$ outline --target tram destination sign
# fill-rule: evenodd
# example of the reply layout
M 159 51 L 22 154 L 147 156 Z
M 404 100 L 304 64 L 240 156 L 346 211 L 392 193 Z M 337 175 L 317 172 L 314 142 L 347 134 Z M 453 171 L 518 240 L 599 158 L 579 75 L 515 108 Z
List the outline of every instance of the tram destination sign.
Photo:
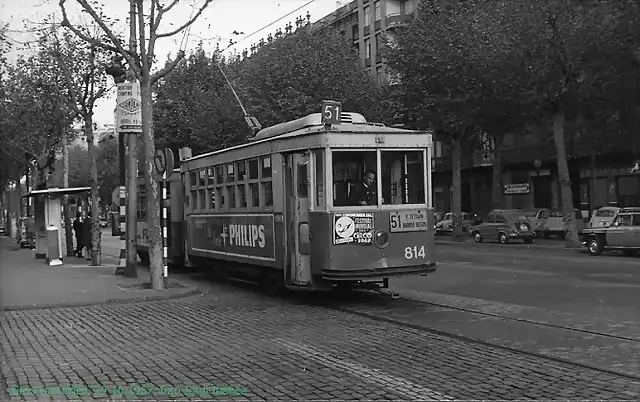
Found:
M 428 226 L 427 219 L 427 209 L 415 209 L 417 210 L 395 211 L 390 212 L 390 232 L 405 232 L 426 231 Z
M 190 215 L 190 237 L 192 250 L 232 256 L 241 256 L 264 260 L 275 260 L 274 221 L 273 214 L 256 214 L 252 215 Z

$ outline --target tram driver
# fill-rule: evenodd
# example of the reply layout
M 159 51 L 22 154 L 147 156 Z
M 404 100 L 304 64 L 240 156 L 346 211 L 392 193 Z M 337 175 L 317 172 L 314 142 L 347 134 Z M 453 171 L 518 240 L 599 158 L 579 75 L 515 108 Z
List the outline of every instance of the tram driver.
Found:
M 349 205 L 354 206 L 358 206 L 377 205 L 377 186 L 375 185 L 376 175 L 374 171 L 366 171 L 361 181 L 357 183 L 351 191 L 349 197 Z

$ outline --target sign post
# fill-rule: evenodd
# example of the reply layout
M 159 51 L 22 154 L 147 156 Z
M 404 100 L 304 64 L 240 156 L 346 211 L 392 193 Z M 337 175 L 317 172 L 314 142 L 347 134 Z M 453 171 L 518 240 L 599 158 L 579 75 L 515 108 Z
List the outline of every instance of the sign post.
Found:
M 165 148 L 163 149 L 156 149 L 154 157 L 154 164 L 157 174 L 160 176 L 158 180 L 160 187 L 161 194 L 160 203 L 160 219 L 162 239 L 163 261 L 163 269 L 164 287 L 168 288 L 168 226 L 167 199 L 168 181 L 173 171 L 175 161 L 173 151 L 169 148 Z
M 128 133 L 128 169 L 126 190 L 126 223 L 125 238 L 126 243 L 121 246 L 121 257 L 126 254 L 126 262 L 121 258 L 116 274 L 121 272 L 123 268 L 126 277 L 137 277 L 137 267 L 136 238 L 137 230 L 136 226 L 137 192 L 137 159 L 136 154 L 137 134 L 142 132 L 142 120 L 140 86 L 138 81 L 132 82 L 118 83 L 116 118 L 116 132 L 121 133 Z

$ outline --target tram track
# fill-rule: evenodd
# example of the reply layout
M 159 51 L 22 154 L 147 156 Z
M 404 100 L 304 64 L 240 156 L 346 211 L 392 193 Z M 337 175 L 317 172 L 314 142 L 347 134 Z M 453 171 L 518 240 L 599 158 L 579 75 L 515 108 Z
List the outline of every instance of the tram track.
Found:
M 640 344 L 640 339 L 617 335 L 608 334 L 606 333 L 555 324 L 528 319 L 511 317 L 509 316 L 484 312 L 476 310 L 439 303 L 431 302 L 404 297 L 401 297 L 401 299 L 425 305 L 429 305 L 477 315 L 485 316 L 510 321 L 530 324 L 545 327 L 570 331 L 583 334 L 607 338 L 638 343 Z
M 341 294 L 337 298 L 335 293 L 311 293 L 289 292 L 278 298 L 294 304 L 314 305 L 358 317 L 365 318 L 431 334 L 512 353 L 537 358 L 578 368 L 590 370 L 630 380 L 640 385 L 640 374 L 631 373 L 543 353 L 484 340 L 478 337 L 453 332 L 431 326 L 390 317 L 375 312 L 358 310 L 361 308 L 366 308 L 375 303 L 384 307 L 388 310 L 399 310 L 409 307 L 414 308 L 418 311 L 423 310 L 425 305 L 471 315 L 503 320 L 519 324 L 534 326 L 620 342 L 630 342 L 634 344 L 640 344 L 640 340 L 624 336 L 613 335 L 594 331 L 575 328 L 527 319 L 522 319 L 443 304 L 418 300 L 402 296 L 396 299 L 369 291 L 357 291 L 347 294 Z M 258 293 L 257 282 L 229 276 L 223 281 L 213 278 L 202 279 L 213 282 L 222 286 L 235 286 Z
M 538 358 L 553 362 L 596 371 L 628 379 L 640 384 L 640 373 L 634 375 L 626 372 L 597 366 L 551 355 L 498 344 L 475 337 L 455 333 L 419 324 L 382 316 L 374 313 L 359 311 L 351 307 L 338 305 L 334 302 L 330 302 L 325 305 L 328 309 L 352 315 L 399 326 L 436 335 L 452 338 L 464 342 L 468 342 L 509 352 Z M 519 320 L 494 314 L 479 312 L 473 310 L 455 307 L 437 303 L 432 303 L 400 297 L 394 300 L 407 301 L 420 305 L 427 305 L 459 311 L 470 314 L 476 314 L 518 322 L 525 324 L 536 325 L 545 324 L 529 320 Z M 617 336 L 595 332 L 549 324 L 545 326 L 560 330 L 580 332 L 594 336 L 640 343 L 637 339 Z

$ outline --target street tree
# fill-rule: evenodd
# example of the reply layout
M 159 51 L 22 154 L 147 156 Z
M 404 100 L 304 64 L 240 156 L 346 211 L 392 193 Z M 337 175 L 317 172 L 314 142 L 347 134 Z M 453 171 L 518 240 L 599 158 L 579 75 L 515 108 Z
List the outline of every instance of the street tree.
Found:
M 175 153 L 179 148 L 188 145 L 197 154 L 235 145 L 246 140 L 248 130 L 241 111 L 219 68 L 227 68 L 224 59 L 216 52 L 209 57 L 200 45 L 168 75 L 158 82 L 154 107 L 154 128 L 158 144 L 171 147 Z
M 557 157 L 557 166 L 561 190 L 562 207 L 564 214 L 567 247 L 579 247 L 573 211 L 573 197 L 567 160 L 565 127 L 569 121 L 584 120 L 588 118 L 593 121 L 598 119 L 591 113 L 600 104 L 611 105 L 614 100 L 607 95 L 607 87 L 624 80 L 633 69 L 637 70 L 634 60 L 634 52 L 640 40 L 640 6 L 632 0 L 584 0 L 532 2 L 516 1 L 520 7 L 529 7 L 531 11 L 520 17 L 518 27 L 528 45 L 531 63 L 528 69 L 535 80 L 541 121 L 550 121 Z M 611 112 L 608 106 L 597 114 Z
M 92 42 L 85 42 L 66 29 L 58 33 L 58 27 L 52 24 L 52 30 L 43 32 L 39 42 L 42 50 L 39 54 L 43 63 L 49 63 L 58 71 L 62 79 L 59 92 L 66 105 L 73 112 L 72 119 L 79 118 L 82 122 L 83 132 L 86 138 L 88 149 L 88 156 L 90 169 L 89 182 L 91 189 L 91 213 L 93 223 L 91 237 L 93 246 L 91 252 L 92 265 L 100 265 L 100 229 L 97 223 L 99 218 L 98 171 L 94 135 L 93 109 L 97 101 L 106 94 L 108 89 L 104 66 L 111 60 L 111 53 L 99 47 Z M 100 31 L 94 27 L 82 27 L 83 34 L 98 42 L 105 39 L 100 37 Z M 62 147 L 66 157 L 64 169 L 68 169 L 68 159 L 66 135 L 67 130 L 64 130 Z M 69 208 L 65 208 L 65 221 L 69 229 L 71 220 L 68 212 Z M 64 175 L 68 186 L 68 179 L 69 175 L 67 170 Z M 67 242 L 71 238 L 68 229 Z
M 252 116 L 257 117 L 263 127 L 299 118 L 306 115 L 319 112 L 319 106 L 323 100 L 330 99 L 342 102 L 344 110 L 361 113 L 370 121 L 381 121 L 384 117 L 382 92 L 360 62 L 359 58 L 346 39 L 336 34 L 319 35 L 302 26 L 294 32 L 266 42 L 252 55 L 239 62 L 228 63 L 227 74 L 242 99 L 250 100 L 246 106 Z
M 147 208 L 149 235 L 151 243 L 150 254 L 151 286 L 155 289 L 164 289 L 162 242 L 159 209 L 159 194 L 154 165 L 155 141 L 153 127 L 153 112 L 152 87 L 185 57 L 185 52 L 181 49 L 174 59 L 159 70 L 152 72 L 152 68 L 156 59 L 155 48 L 158 39 L 170 37 L 183 31 L 196 21 L 212 0 L 206 0 L 185 23 L 165 32 L 159 32 L 161 22 L 169 11 L 178 4 L 178 0 L 173 0 L 166 6 L 158 0 L 151 0 L 146 11 L 142 0 L 130 0 L 135 4 L 138 32 L 138 36 L 135 40 L 137 51 L 127 50 L 123 42 L 109 26 L 110 18 L 96 6 L 91 5 L 89 0 L 75 0 L 101 29 L 108 39 L 106 42 L 97 40 L 76 27 L 69 21 L 65 6 L 66 0 L 59 0 L 63 18 L 62 24 L 67 27 L 79 37 L 98 48 L 117 53 L 125 59 L 133 74 L 140 83 L 142 110 L 142 126 L 145 161 L 145 180 L 147 184 L 148 203 Z
M 462 2 L 454 0 L 431 0 L 421 2 L 416 18 L 408 26 L 400 28 L 390 39 L 386 51 L 390 67 L 401 79 L 401 104 L 405 105 L 408 120 L 416 128 L 432 128 L 445 137 L 451 152 L 453 196 L 452 205 L 454 237 L 459 237 L 461 233 L 461 160 L 463 150 L 476 147 L 485 132 L 494 138 L 494 178 L 494 205 L 499 204 L 501 196 L 499 155 L 497 151 L 504 135 L 512 131 L 515 122 L 522 122 L 522 111 L 526 108 L 527 98 L 523 98 L 530 83 L 512 72 L 513 67 L 522 61 L 525 51 L 516 38 L 504 33 L 513 23 L 504 9 L 506 1 L 491 2 L 480 0 Z

